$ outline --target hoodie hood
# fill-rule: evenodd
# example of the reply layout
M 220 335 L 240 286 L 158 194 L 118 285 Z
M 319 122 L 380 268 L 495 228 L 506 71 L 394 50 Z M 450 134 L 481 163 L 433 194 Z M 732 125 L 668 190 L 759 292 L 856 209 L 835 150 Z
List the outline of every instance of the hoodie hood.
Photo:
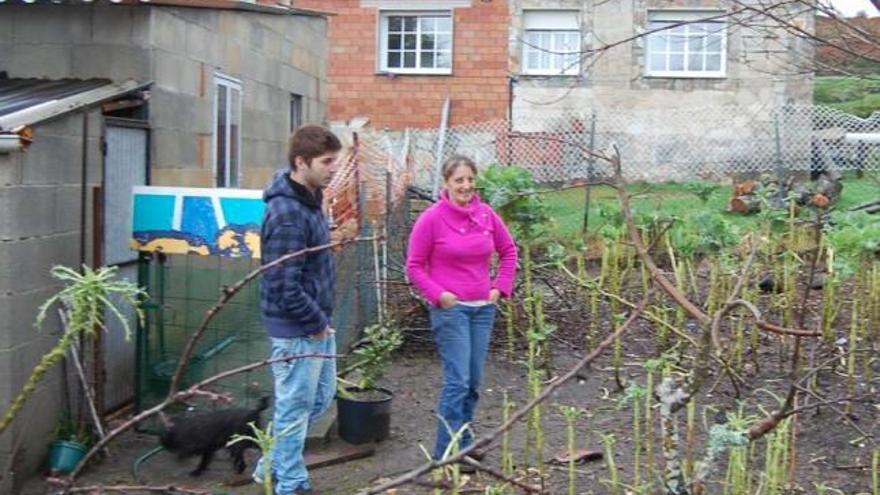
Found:
M 274 198 L 279 197 L 285 197 L 293 199 L 308 207 L 320 209 L 322 204 L 323 196 L 320 188 L 314 195 L 303 185 L 293 180 L 290 176 L 289 169 L 280 169 L 274 173 L 273 177 L 269 185 L 264 191 L 263 200 L 267 203 Z

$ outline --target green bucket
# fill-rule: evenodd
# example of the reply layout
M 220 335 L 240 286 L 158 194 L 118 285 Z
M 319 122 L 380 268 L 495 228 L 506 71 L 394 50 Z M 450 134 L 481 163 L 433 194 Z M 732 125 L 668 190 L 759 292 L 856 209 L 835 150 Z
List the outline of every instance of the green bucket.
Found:
M 56 473 L 68 474 L 73 471 L 85 455 L 87 451 L 86 447 L 78 442 L 65 440 L 59 440 L 54 442 L 50 445 L 49 456 L 49 470 Z

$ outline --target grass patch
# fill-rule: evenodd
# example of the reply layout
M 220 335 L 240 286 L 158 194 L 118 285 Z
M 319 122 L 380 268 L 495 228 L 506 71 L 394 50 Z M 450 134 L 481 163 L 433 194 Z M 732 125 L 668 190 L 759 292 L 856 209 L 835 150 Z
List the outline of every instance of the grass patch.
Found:
M 814 103 L 829 106 L 850 114 L 865 118 L 869 116 L 876 111 L 880 111 L 880 80 L 874 79 L 866 79 L 855 77 L 846 77 L 826 76 L 824 77 L 816 77 L 814 81 Z
M 683 218 L 698 210 L 706 210 L 718 212 L 734 225 L 747 228 L 756 221 L 756 217 L 730 213 L 725 211 L 731 192 L 731 184 L 717 183 L 719 187 L 712 192 L 704 203 L 698 196 L 688 190 L 687 184 L 679 183 L 667 183 L 657 184 L 636 183 L 626 186 L 630 193 L 643 193 L 633 199 L 633 208 L 638 212 L 655 212 L 662 216 Z M 573 188 L 544 194 L 550 213 L 556 224 L 553 234 L 560 239 L 569 239 L 581 235 L 584 216 L 585 188 Z M 878 177 L 867 175 L 863 178 L 847 175 L 843 179 L 844 185 L 841 197 L 835 206 L 836 210 L 849 208 L 878 198 Z M 595 186 L 591 192 L 591 203 L 588 229 L 593 232 L 600 228 L 604 221 L 600 214 L 601 209 L 617 209 L 618 205 L 616 191 L 606 186 Z

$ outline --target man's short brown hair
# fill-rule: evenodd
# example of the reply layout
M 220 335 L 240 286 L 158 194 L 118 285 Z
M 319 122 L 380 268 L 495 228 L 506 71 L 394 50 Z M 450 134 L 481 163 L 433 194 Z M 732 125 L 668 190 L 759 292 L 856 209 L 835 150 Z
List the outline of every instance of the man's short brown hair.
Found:
M 324 127 L 317 125 L 306 125 L 297 129 L 291 136 L 289 140 L 289 148 L 288 157 L 291 170 L 296 170 L 296 157 L 302 157 L 306 163 L 310 163 L 312 159 L 329 152 L 336 152 L 342 150 L 342 145 L 338 137 Z

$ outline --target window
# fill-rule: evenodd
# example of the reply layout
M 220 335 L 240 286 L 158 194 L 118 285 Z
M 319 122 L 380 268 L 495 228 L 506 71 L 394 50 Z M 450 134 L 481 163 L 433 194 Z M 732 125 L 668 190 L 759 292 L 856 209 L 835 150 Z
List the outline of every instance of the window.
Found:
M 646 75 L 664 77 L 724 77 L 726 69 L 726 23 L 724 19 L 707 19 L 724 13 L 715 11 L 653 11 L 648 13 L 649 31 L 662 30 L 648 35 L 646 58 Z
M 380 69 L 387 72 L 404 73 L 450 74 L 452 67 L 452 16 L 448 13 L 429 12 L 416 14 L 404 13 L 383 13 L 380 19 L 381 26 L 380 47 Z
M 291 93 L 290 108 L 290 129 L 291 133 L 301 126 L 303 125 L 303 99 L 302 95 Z
M 240 132 L 242 87 L 239 81 L 218 73 L 214 77 L 215 101 L 214 154 L 214 171 L 216 187 L 237 187 L 239 183 L 240 167 L 240 149 L 241 137 Z
M 541 75 L 576 75 L 580 73 L 580 63 L 581 35 L 577 12 L 573 11 L 525 11 L 523 17 L 524 34 L 523 39 L 523 73 Z

